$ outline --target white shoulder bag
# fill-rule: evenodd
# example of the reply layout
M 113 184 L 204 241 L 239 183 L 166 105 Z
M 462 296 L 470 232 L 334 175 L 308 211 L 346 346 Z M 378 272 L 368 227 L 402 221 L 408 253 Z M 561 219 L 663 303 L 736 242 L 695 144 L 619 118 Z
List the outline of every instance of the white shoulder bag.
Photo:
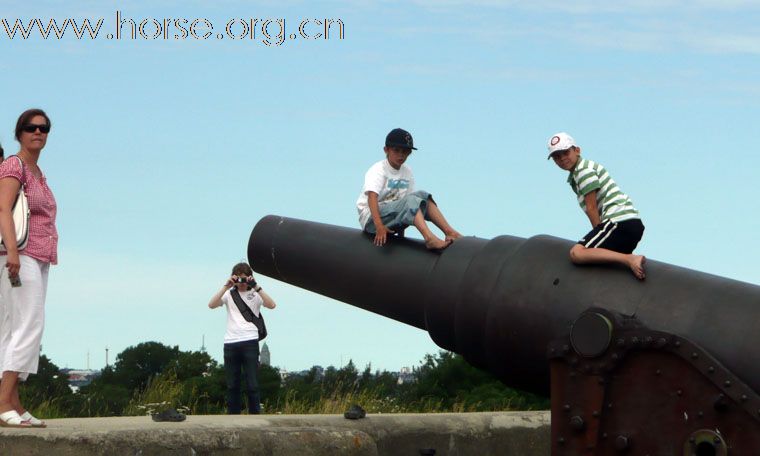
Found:
M 14 157 L 20 161 L 22 169 L 22 180 L 19 190 L 12 208 L 12 217 L 15 229 L 17 246 L 18 250 L 24 249 L 28 241 L 29 233 L 29 226 L 30 212 L 27 197 L 25 193 L 26 177 L 24 163 L 19 157 L 14 155 Z M 0 252 L 6 252 L 5 244 L 2 240 L 2 235 L 0 232 Z

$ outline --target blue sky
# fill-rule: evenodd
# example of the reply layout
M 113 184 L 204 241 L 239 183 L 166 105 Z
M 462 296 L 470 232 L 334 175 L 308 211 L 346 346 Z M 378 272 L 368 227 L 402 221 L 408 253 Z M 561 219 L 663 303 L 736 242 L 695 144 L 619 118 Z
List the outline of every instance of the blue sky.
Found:
M 419 148 L 409 159 L 419 186 L 433 193 L 450 222 L 464 234 L 488 238 L 503 234 L 527 237 L 542 233 L 575 240 L 590 228 L 559 168 L 546 160 L 546 140 L 557 131 L 568 131 L 582 147 L 584 156 L 603 163 L 640 211 L 647 229 L 638 251 L 653 259 L 753 283 L 758 283 L 760 252 L 755 153 L 760 96 L 760 3 L 747 1 L 457 1 L 180 1 L 66 2 L 50 0 L 0 9 L 0 16 L 8 21 L 105 19 L 98 39 L 10 37 L 0 26 L 1 80 L 0 140 L 8 153 L 18 150 L 12 134 L 17 116 L 28 107 L 43 107 L 54 124 L 41 163 L 59 204 L 60 264 L 51 270 L 43 351 L 59 366 L 78 367 L 102 368 L 108 346 L 112 357 L 128 346 L 152 340 L 190 350 L 199 349 L 204 335 L 209 354 L 221 361 L 225 311 L 206 308 L 209 297 L 221 286 L 233 264 L 244 258 L 251 229 L 262 216 L 274 214 L 357 228 L 355 204 L 367 168 L 382 157 L 384 134 L 397 126 L 411 131 Z M 273 364 L 291 370 L 353 362 L 389 370 L 414 365 L 437 348 L 425 332 L 264 277 L 258 279 L 279 305 L 266 316 Z M 265 46 L 260 33 L 255 39 L 106 39 L 114 30 L 116 11 L 130 19 L 207 19 L 219 33 L 230 18 L 284 19 L 288 35 L 305 19 L 330 18 L 344 22 L 344 38 L 285 40 L 280 46 Z

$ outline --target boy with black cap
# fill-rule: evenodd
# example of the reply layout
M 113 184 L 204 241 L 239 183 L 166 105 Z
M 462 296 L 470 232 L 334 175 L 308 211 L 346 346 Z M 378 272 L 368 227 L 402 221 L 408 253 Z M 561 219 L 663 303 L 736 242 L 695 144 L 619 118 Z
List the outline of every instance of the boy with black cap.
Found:
M 378 246 L 384 245 L 389 234 L 413 225 L 420 231 L 428 249 L 444 249 L 462 235 L 450 226 L 428 192 L 414 190 L 414 178 L 411 168 L 404 163 L 415 148 L 411 134 L 400 128 L 396 128 L 387 135 L 384 150 L 386 158 L 372 165 L 366 173 L 363 188 L 356 204 L 360 223 L 364 231 L 374 235 L 374 244 Z M 438 238 L 427 226 L 426 220 L 431 221 L 444 233 L 445 239 Z
M 560 132 L 551 137 L 547 145 L 550 157 L 562 169 L 570 172 L 567 180 L 578 199 L 579 204 L 589 218 L 593 229 L 570 250 L 570 258 L 575 264 L 594 263 L 618 263 L 630 268 L 634 275 L 642 281 L 645 277 L 644 265 L 646 257 L 632 254 L 643 234 L 644 226 L 630 198 L 620 190 L 605 168 L 599 164 L 580 156 L 581 149 L 576 144 L 573 138 L 565 132 Z

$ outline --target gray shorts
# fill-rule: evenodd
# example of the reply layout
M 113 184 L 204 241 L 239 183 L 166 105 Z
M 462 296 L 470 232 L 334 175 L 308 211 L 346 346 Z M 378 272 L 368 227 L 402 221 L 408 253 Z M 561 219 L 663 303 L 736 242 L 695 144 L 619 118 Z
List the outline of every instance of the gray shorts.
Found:
M 422 191 L 415 191 L 398 200 L 390 202 L 379 204 L 380 215 L 383 223 L 386 227 L 394 231 L 398 230 L 402 230 L 411 225 L 418 210 L 421 210 L 425 219 L 429 220 L 427 213 L 427 206 L 428 200 L 432 201 L 432 197 L 428 192 Z M 365 227 L 365 231 L 372 234 L 376 233 L 376 228 L 371 217 Z

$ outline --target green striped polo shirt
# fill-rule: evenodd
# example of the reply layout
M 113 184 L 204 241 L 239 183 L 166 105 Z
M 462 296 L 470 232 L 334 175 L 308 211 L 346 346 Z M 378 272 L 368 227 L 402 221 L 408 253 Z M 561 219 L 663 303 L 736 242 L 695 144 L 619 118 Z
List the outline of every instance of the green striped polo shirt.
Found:
M 623 193 L 604 167 L 597 163 L 579 156 L 578 161 L 574 169 L 570 172 L 567 180 L 575 194 L 582 209 L 586 211 L 585 195 L 592 191 L 597 190 L 597 205 L 599 209 L 601 221 L 610 220 L 615 223 L 630 219 L 638 218 L 639 214 L 629 197 Z

